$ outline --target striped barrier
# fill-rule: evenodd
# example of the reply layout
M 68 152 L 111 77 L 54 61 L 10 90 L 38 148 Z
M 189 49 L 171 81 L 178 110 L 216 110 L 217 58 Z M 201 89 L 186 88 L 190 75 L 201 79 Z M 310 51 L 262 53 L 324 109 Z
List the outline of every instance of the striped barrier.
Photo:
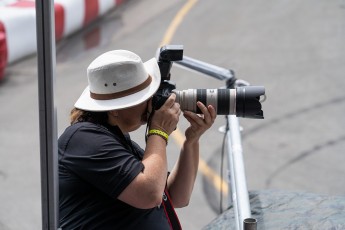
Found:
M 0 20 L 0 81 L 3 75 L 4 77 L 4 72 L 7 62 L 7 50 L 6 37 L 4 27 Z
M 36 38 L 35 0 L 18 0 L 18 1 L 10 3 L 4 6 L 0 6 L 0 81 L 5 75 L 5 70 L 6 66 L 37 51 Z M 54 0 L 55 20 L 55 36 L 57 41 L 83 28 L 100 16 L 103 15 L 115 7 L 123 1 L 120 0 Z
M 56 47 L 57 52 L 56 55 L 56 59 L 57 63 L 61 63 L 73 61 L 77 58 L 85 54 L 85 52 L 94 49 L 108 45 L 112 42 L 113 35 L 117 33 L 119 28 L 123 27 L 123 22 L 120 20 L 113 20 L 113 18 L 104 18 L 98 22 L 93 24 L 89 26 L 85 29 L 72 37 L 68 38 L 68 42 L 60 42 Z

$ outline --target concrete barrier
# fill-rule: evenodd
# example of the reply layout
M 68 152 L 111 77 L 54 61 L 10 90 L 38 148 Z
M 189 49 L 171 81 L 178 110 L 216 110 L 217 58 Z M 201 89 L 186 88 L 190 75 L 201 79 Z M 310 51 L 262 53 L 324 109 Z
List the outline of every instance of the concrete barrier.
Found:
M 36 38 L 36 27 L 35 0 L 19 0 L 0 7 L 0 81 L 5 75 L 5 70 L 6 66 L 29 55 L 33 54 L 37 51 Z M 55 20 L 55 35 L 57 41 L 85 27 L 97 18 L 103 15 L 123 1 L 117 0 L 54 0 Z

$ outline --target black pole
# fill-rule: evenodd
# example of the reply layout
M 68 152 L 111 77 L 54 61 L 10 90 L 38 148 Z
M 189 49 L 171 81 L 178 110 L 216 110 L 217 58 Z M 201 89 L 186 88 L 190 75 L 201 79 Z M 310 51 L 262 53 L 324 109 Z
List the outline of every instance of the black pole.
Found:
M 54 0 L 36 0 L 36 18 L 37 40 L 38 75 L 39 105 L 40 146 L 41 176 L 41 191 L 42 213 L 42 229 L 47 230 L 56 230 L 58 227 L 58 199 L 57 154 L 57 130 L 56 111 L 54 101 L 55 57 L 55 37 L 54 4 Z
M 257 220 L 254 218 L 247 218 L 243 220 L 243 230 L 257 230 Z

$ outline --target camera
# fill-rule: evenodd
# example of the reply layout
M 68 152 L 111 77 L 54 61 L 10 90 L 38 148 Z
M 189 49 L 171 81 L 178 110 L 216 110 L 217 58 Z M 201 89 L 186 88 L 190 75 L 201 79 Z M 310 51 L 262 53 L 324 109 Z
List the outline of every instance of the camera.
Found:
M 263 86 L 249 86 L 237 87 L 234 89 L 198 89 L 176 90 L 176 86 L 170 79 L 170 71 L 174 60 L 175 61 L 181 61 L 183 58 L 183 45 L 168 45 L 160 48 L 158 55 L 158 63 L 161 74 L 161 83 L 159 89 L 153 97 L 152 104 L 156 110 L 160 108 L 171 94 L 172 93 L 176 93 L 176 102 L 179 103 L 182 111 L 186 110 L 201 114 L 201 112 L 196 104 L 199 101 L 206 105 L 212 105 L 215 109 L 218 115 L 235 115 L 239 117 L 263 119 L 263 112 L 261 109 L 260 97 L 265 94 L 265 90 Z

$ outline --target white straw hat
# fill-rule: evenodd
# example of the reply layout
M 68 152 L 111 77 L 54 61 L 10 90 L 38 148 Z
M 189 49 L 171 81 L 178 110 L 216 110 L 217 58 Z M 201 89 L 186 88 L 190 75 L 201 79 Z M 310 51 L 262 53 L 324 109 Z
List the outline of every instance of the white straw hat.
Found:
M 87 70 L 88 85 L 75 104 L 75 107 L 87 111 L 107 111 L 128 108 L 139 104 L 150 98 L 159 88 L 161 77 L 159 67 L 155 58 L 153 58 L 144 63 L 138 55 L 126 50 L 114 50 L 105 53 L 96 58 L 89 66 Z

